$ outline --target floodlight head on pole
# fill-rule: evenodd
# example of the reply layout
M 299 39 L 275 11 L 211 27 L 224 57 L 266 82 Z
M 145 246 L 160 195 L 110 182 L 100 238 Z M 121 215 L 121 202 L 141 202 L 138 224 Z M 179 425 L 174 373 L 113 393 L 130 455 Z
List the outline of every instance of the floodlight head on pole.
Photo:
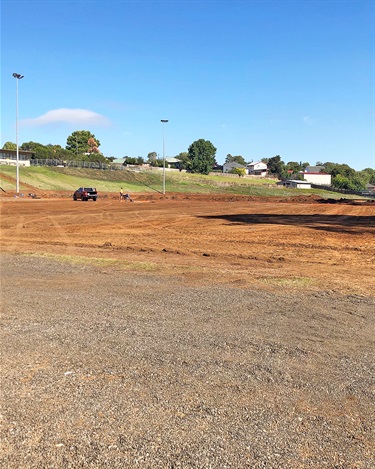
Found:
M 18 80 L 23 78 L 24 76 L 20 74 L 14 73 L 13 72 L 13 77 L 16 78 L 16 192 L 18 195 L 19 191 L 19 156 L 18 137 Z

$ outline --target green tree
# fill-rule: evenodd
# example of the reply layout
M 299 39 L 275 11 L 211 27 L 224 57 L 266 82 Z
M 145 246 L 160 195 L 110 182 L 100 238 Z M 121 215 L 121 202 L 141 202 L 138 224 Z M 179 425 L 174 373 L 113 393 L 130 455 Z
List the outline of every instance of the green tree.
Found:
M 303 170 L 303 169 L 300 164 L 301 163 L 291 161 L 286 164 L 286 168 L 285 168 L 289 173 L 289 171 L 293 171 L 293 173 L 298 173 L 298 172 Z
M 337 188 L 358 191 L 364 190 L 366 187 L 366 185 L 369 181 L 369 174 L 367 171 L 363 172 L 358 172 L 346 164 L 342 164 L 327 162 L 323 164 L 324 171 L 332 175 L 332 185 Z
M 341 175 L 346 177 L 350 179 L 351 178 L 355 176 L 356 172 L 353 168 L 346 164 L 341 164 L 329 162 L 327 162 L 323 164 L 323 171 L 327 173 L 332 175 L 333 178 L 338 175 Z
M 128 165 L 126 164 L 133 165 L 143 165 L 144 163 L 144 158 L 140 156 L 136 157 L 130 157 L 126 156 L 125 158 L 124 165 Z
M 355 176 L 351 178 L 351 183 L 354 188 L 354 190 L 358 191 L 362 191 L 366 189 L 366 184 L 368 183 L 367 179 L 364 178 L 357 172 Z
M 136 165 L 137 163 L 137 158 L 133 157 L 126 156 L 125 158 L 124 165 Z
M 59 145 L 55 145 L 49 144 L 46 146 L 49 150 L 50 154 L 50 158 L 64 160 L 71 160 L 72 158 L 72 153 L 69 151 L 63 148 Z
M 187 152 L 180 152 L 179 154 L 175 156 L 179 161 L 178 167 L 180 170 L 185 169 L 187 169 L 189 162 L 189 153 Z
M 336 188 L 341 189 L 352 190 L 352 187 L 349 178 L 343 175 L 339 174 L 337 174 L 332 180 L 332 185 Z
M 12 150 L 16 151 L 17 150 L 17 146 L 16 143 L 10 142 L 9 141 L 7 142 L 3 145 L 2 149 L 7 150 Z
M 375 184 L 375 170 L 371 168 L 366 168 L 358 173 L 360 174 L 360 175 L 366 183 L 367 184 Z
M 229 153 L 226 157 L 225 163 L 235 162 L 237 163 L 245 166 L 246 164 L 246 162 L 244 158 L 240 155 L 233 156 L 230 154 Z
M 228 154 L 226 158 L 225 163 L 235 162 L 237 163 L 245 166 L 246 164 L 246 162 L 244 158 L 240 155 L 232 156 L 234 155 Z
M 337 188 L 342 189 L 344 189 L 356 191 L 361 191 L 365 189 L 366 187 L 366 182 L 363 181 L 357 174 L 353 177 L 348 177 L 341 174 L 337 174 L 332 180 L 332 185 Z
M 217 148 L 209 141 L 203 139 L 199 139 L 191 144 L 188 149 L 189 159 L 187 169 L 194 173 L 208 174 L 216 163 L 215 158 Z
M 32 141 L 28 142 L 24 142 L 20 147 L 21 150 L 33 152 L 34 154 L 32 158 L 35 159 L 51 159 L 55 158 L 53 154 L 53 152 L 51 148 L 45 145 L 35 142 Z
M 153 152 L 148 153 L 147 158 L 147 163 L 148 163 L 153 166 L 156 166 L 157 155 L 158 156 L 156 152 L 155 151 Z
M 279 178 L 283 178 L 287 172 L 285 168 L 285 164 L 284 163 L 279 155 L 276 155 L 275 157 L 269 158 L 267 162 L 268 172 L 278 177 Z
M 85 130 L 79 131 L 74 131 L 67 139 L 66 149 L 76 154 L 93 153 L 98 153 L 93 151 L 93 149 L 95 146 L 97 150 L 100 145 L 100 140 L 96 139 L 94 134 L 89 131 Z M 97 145 L 93 145 L 93 141 L 89 139 L 94 139 L 96 144 Z M 90 149 L 92 150 L 90 153 Z

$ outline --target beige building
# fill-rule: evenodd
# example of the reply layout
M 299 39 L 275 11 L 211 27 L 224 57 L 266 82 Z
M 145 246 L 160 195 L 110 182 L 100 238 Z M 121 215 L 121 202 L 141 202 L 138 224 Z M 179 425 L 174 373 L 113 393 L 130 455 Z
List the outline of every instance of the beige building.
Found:
M 15 150 L 10 150 L 0 149 L 0 164 L 11 165 L 16 165 L 17 163 L 17 151 Z M 29 151 L 19 150 L 18 155 L 19 153 L 19 166 L 30 166 L 30 159 L 34 154 L 35 153 Z
M 302 174 L 302 175 L 305 181 L 318 185 L 330 186 L 331 184 L 331 175 L 326 173 L 320 172 L 313 172 L 305 171 L 299 173 Z

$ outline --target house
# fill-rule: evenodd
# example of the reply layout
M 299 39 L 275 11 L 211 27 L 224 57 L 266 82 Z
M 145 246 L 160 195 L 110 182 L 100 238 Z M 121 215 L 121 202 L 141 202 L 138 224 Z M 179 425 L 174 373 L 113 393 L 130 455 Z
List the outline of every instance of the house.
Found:
M 265 176 L 267 173 L 268 167 L 267 169 L 267 164 L 266 164 L 262 162 L 252 162 L 247 165 L 247 171 L 249 175 L 254 175 Z
M 366 188 L 363 192 L 362 190 L 362 195 L 367 196 L 375 197 L 375 185 L 371 184 L 367 183 L 369 184 L 366 184 Z
M 242 168 L 246 170 L 246 173 L 248 173 L 247 169 L 245 166 L 234 161 L 231 162 L 225 163 L 224 162 L 223 169 L 223 173 L 228 173 L 237 168 Z
M 304 189 L 311 189 L 311 183 L 307 181 L 297 180 L 290 179 L 288 180 L 284 180 L 277 183 L 277 185 L 281 185 L 285 187 L 291 188 Z
M 168 168 L 172 168 L 179 169 L 180 165 L 180 160 L 174 157 L 167 157 L 169 158 L 165 158 L 166 167 Z
M 17 165 L 17 150 L 12 150 L 0 149 L 0 164 L 13 165 Z M 18 150 L 18 162 L 19 166 L 30 166 L 30 161 L 31 157 L 35 155 L 35 153 L 30 151 Z
M 123 165 L 125 161 L 125 157 L 121 158 L 117 158 L 113 160 L 111 164 L 114 165 Z
M 330 186 L 331 184 L 331 175 L 323 172 L 317 172 L 307 171 L 307 167 L 304 171 L 299 172 L 303 177 L 305 181 L 318 185 Z

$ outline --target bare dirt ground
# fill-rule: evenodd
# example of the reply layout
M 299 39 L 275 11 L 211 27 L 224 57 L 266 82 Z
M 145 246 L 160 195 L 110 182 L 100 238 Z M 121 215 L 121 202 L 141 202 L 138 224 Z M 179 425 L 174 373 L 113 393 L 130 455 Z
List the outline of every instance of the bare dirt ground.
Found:
M 134 197 L 135 203 L 119 202 L 115 195 L 107 195 L 96 202 L 72 201 L 68 192 L 63 199 L 60 193 L 47 193 L 41 195 L 42 199 L 2 199 L 2 212 L 1 231 L 3 252 L 34 252 L 73 256 L 82 256 L 127 261 L 129 269 L 132 263 L 145 262 L 145 267 L 165 274 L 181 272 L 192 281 L 207 277 L 216 281 L 232 281 L 243 285 L 268 284 L 281 286 L 296 283 L 296 286 L 316 287 L 364 294 L 374 290 L 375 280 L 372 275 L 375 256 L 374 236 L 375 202 L 346 201 L 327 203 L 324 199 L 314 196 L 283 199 L 265 199 L 237 196 L 215 196 L 171 194 L 164 198 L 160 195 L 140 194 Z
M 374 448 L 375 383 L 374 379 L 375 203 L 343 200 L 335 203 L 314 196 L 277 199 L 225 196 L 136 194 L 133 202 L 119 202 L 113 194 L 105 194 L 96 202 L 74 202 L 68 193 L 42 193 L 35 198 L 1 197 L 2 352 L 2 467 L 161 467 L 374 468 Z

